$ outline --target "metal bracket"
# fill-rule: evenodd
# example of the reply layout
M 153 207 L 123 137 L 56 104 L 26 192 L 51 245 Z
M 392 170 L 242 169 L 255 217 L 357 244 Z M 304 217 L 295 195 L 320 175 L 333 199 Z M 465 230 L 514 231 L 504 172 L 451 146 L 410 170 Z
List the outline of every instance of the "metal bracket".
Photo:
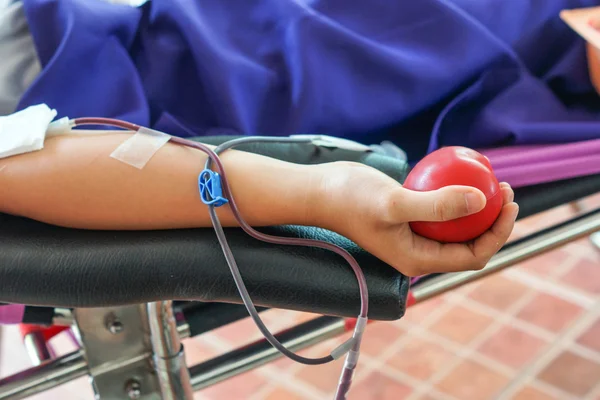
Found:
M 82 352 L 87 364 L 90 377 L 97 398 L 110 400 L 115 399 L 162 400 L 158 378 L 152 364 L 152 349 L 150 339 L 149 323 L 145 305 L 105 308 L 76 309 L 74 313 L 76 324 L 76 333 L 79 337 L 82 345 Z
M 82 353 L 86 363 L 96 397 L 105 400 L 119 399 L 148 400 L 193 400 L 193 394 L 183 349 L 172 308 L 172 301 L 166 301 L 141 305 L 109 308 L 76 309 L 74 313 L 77 334 L 82 345 Z

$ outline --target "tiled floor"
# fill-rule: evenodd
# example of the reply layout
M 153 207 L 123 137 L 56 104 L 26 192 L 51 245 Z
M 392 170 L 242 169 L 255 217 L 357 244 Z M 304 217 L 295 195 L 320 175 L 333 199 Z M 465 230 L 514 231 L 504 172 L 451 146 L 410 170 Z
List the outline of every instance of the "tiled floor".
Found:
M 390 323 L 375 323 L 367 329 L 360 362 L 350 399 L 371 400 L 490 400 L 600 400 L 600 253 L 583 239 L 565 247 L 411 309 L 401 321 Z M 197 394 L 197 400 L 276 400 L 331 399 L 342 363 L 307 368 L 281 359 L 272 364 L 217 385 Z M 193 363 L 259 338 L 257 330 L 246 320 L 186 342 L 188 361 Z M 13 327 L 5 328 L 0 350 L 0 376 L 28 367 L 28 362 Z M 84 379 L 33 398 L 38 400 L 59 399 L 92 399 L 87 383 Z M 573 211 L 566 207 L 518 223 L 516 237 L 567 216 Z M 264 316 L 273 331 L 312 316 L 282 311 L 269 311 Z M 342 340 L 336 338 L 304 352 L 311 355 L 323 354 Z M 600 205 L 600 196 L 587 203 Z M 58 347 L 64 347 L 65 338 L 59 338 Z

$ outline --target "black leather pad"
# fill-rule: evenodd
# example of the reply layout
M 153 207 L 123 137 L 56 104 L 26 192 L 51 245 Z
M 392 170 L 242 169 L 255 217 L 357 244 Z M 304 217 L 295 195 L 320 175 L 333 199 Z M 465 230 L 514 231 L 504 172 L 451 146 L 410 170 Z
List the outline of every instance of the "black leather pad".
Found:
M 239 303 L 240 299 L 216 238 L 212 229 L 128 232 L 89 231 L 60 228 L 25 219 L 0 214 L 0 301 L 36 305 L 71 307 L 98 307 L 140 303 L 165 299 Z M 331 252 L 312 248 L 275 246 L 254 240 L 238 229 L 227 229 L 227 236 L 252 297 L 258 306 L 297 310 L 329 315 L 356 316 L 359 308 L 359 293 L 355 276 L 342 258 Z M 366 274 L 370 297 L 370 318 L 386 320 L 398 319 L 404 314 L 409 279 L 342 237 L 321 229 L 302 227 L 274 227 L 264 229 L 271 234 L 326 240 L 340 245 L 356 257 Z M 311 145 L 263 145 L 246 146 L 247 150 L 298 163 L 314 163 L 341 160 L 359 161 L 379 169 L 400 181 L 406 176 L 408 167 L 402 162 L 375 154 L 317 148 Z M 226 138 L 203 138 L 204 142 L 218 144 Z
M 569 203 L 600 192 L 600 174 L 571 179 L 515 189 L 515 201 L 520 205 L 519 215 L 519 219 L 527 217 L 550 209 L 565 204 Z
M 95 307 L 139 303 L 164 299 L 239 302 L 237 291 L 214 234 L 210 229 L 137 232 L 82 231 L 59 228 L 24 219 L 4 216 L 0 220 L 0 299 L 5 302 L 68 307 Z M 256 241 L 238 229 L 228 229 L 227 235 L 252 297 L 257 305 L 274 308 L 284 308 L 331 315 L 356 316 L 359 307 L 358 288 L 354 275 L 341 257 L 319 249 L 275 246 Z M 328 240 L 344 247 L 354 255 L 365 271 L 370 291 L 371 317 L 379 319 L 397 319 L 403 315 L 408 283 L 405 277 L 340 236 L 315 228 L 282 227 L 265 229 L 272 234 Z

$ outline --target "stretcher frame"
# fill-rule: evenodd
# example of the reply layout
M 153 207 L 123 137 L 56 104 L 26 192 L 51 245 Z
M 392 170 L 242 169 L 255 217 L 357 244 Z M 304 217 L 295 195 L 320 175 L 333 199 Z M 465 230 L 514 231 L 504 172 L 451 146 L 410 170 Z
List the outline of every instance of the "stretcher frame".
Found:
M 98 399 L 193 399 L 193 393 L 274 361 L 282 356 L 263 339 L 190 367 L 185 364 L 184 350 L 180 340 L 190 337 L 192 330 L 182 313 L 176 311 L 171 300 L 125 307 L 68 310 L 56 309 L 54 324 L 69 325 L 74 329 L 81 344 L 81 349 L 57 358 L 52 358 L 46 345 L 40 337 L 33 336 L 25 339 L 28 353 L 36 366 L 0 380 L 0 400 L 27 398 L 86 375 L 90 377 Z M 583 212 L 567 220 L 508 243 L 481 270 L 428 276 L 416 283 L 409 293 L 407 304 L 410 307 L 585 237 L 597 243 L 600 233 L 600 207 L 591 211 Z M 329 316 L 322 316 L 280 332 L 278 337 L 290 349 L 297 351 L 351 331 L 354 320 Z

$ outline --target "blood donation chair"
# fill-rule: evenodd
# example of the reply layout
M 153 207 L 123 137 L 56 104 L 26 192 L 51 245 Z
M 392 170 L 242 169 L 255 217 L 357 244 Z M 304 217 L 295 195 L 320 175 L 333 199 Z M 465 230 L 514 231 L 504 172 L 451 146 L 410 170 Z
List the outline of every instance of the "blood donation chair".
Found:
M 90 377 L 99 399 L 190 399 L 191 393 L 277 359 L 279 355 L 264 339 L 196 365 L 186 366 L 181 339 L 199 335 L 247 316 L 212 228 L 161 231 L 115 232 L 65 229 L 7 215 L 0 215 L 0 302 L 28 305 L 24 322 L 36 325 L 71 326 L 79 343 L 79 350 L 53 359 L 46 346 L 47 335 L 27 334 L 29 352 L 37 366 L 0 380 L 0 399 L 21 399 L 86 375 Z M 349 331 L 359 308 L 359 292 L 354 274 L 341 257 L 321 249 L 271 245 L 254 240 L 239 229 L 226 229 L 227 236 L 253 300 L 263 309 L 274 308 L 303 311 L 323 315 L 284 331 L 278 336 L 285 345 L 296 351 Z M 341 246 L 354 255 L 365 272 L 370 296 L 370 319 L 383 321 L 401 319 L 407 307 L 556 248 L 600 230 L 600 209 L 595 209 L 507 244 L 483 270 L 425 277 L 410 288 L 409 279 L 343 237 L 321 229 L 292 226 L 263 228 L 272 234 L 325 240 Z M 320 163 L 338 160 L 358 161 L 376 168 L 402 182 L 410 168 L 402 161 L 379 154 L 320 148 L 306 144 L 254 144 L 240 149 L 298 163 Z M 515 195 L 523 218 L 566 204 L 573 203 L 600 191 L 600 175 L 584 177 L 517 189 Z M 218 144 L 232 138 L 209 137 L 202 142 Z

